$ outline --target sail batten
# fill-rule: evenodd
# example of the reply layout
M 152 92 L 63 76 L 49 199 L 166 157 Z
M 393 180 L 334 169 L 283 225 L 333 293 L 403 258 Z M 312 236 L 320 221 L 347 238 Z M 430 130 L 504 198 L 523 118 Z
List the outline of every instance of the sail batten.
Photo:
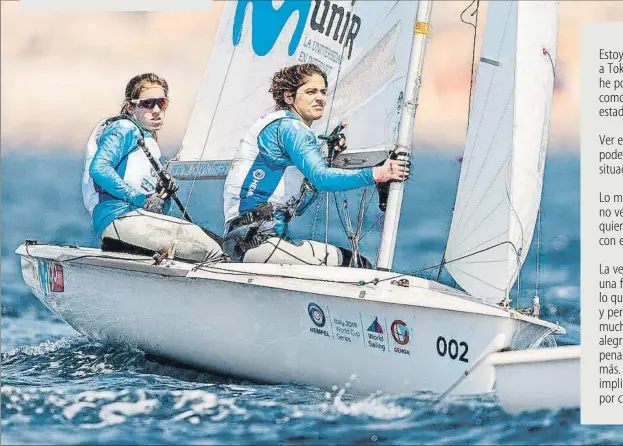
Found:
M 507 298 L 529 251 L 541 199 L 544 160 L 546 155 L 554 76 L 553 68 L 557 39 L 558 3 L 546 0 L 525 2 L 498 1 L 489 3 L 486 25 L 463 160 L 445 257 L 447 269 L 459 285 L 469 293 L 490 303 L 498 303 Z

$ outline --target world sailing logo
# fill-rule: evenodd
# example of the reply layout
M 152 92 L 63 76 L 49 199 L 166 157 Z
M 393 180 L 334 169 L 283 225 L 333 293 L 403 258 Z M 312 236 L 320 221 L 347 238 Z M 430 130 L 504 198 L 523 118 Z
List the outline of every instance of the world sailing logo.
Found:
M 279 36 L 289 19 L 294 13 L 298 11 L 298 21 L 290 42 L 288 50 L 290 56 L 294 54 L 301 40 L 311 7 L 311 1 L 289 0 L 284 0 L 283 4 L 276 10 L 273 7 L 273 2 L 264 0 L 239 0 L 235 14 L 233 30 L 233 42 L 235 47 L 239 44 L 242 34 L 242 29 L 247 7 L 251 4 L 252 8 L 251 24 L 252 28 L 252 45 L 254 53 L 263 57 L 271 51 Z

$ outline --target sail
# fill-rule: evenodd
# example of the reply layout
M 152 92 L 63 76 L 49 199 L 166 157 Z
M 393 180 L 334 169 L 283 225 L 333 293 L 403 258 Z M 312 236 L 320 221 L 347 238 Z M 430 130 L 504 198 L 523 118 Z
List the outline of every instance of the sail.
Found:
M 459 285 L 469 293 L 491 303 L 498 303 L 506 297 L 513 286 L 529 250 L 540 205 L 552 99 L 558 23 L 558 3 L 548 1 L 497 1 L 489 3 L 485 31 L 465 148 L 445 258 L 447 269 Z
M 311 127 L 318 133 L 330 131 L 341 121 L 348 121 L 347 133 L 349 150 L 372 148 L 390 149 L 397 136 L 413 34 L 417 2 L 380 0 L 374 1 L 285 0 L 281 2 L 261 0 L 225 1 L 214 44 L 181 147 L 170 169 L 175 176 L 188 179 L 221 178 L 225 176 L 239 143 L 250 126 L 261 116 L 274 110 L 274 102 L 269 91 L 271 78 L 280 68 L 299 63 L 314 62 L 327 73 L 329 80 L 328 102 L 324 117 Z

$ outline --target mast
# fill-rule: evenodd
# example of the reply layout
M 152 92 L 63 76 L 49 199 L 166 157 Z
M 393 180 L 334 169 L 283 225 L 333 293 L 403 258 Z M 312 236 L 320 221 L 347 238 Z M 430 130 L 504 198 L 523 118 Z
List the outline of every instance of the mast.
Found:
M 396 151 L 406 152 L 410 158 L 411 150 L 411 142 L 419 92 L 421 84 L 421 79 L 433 0 L 419 0 L 417 8 L 416 21 L 405 90 L 404 107 L 400 122 L 398 138 L 396 145 Z M 395 245 L 404 191 L 404 182 L 392 182 L 390 186 L 384 226 L 377 265 L 377 269 L 390 270 L 392 266 Z

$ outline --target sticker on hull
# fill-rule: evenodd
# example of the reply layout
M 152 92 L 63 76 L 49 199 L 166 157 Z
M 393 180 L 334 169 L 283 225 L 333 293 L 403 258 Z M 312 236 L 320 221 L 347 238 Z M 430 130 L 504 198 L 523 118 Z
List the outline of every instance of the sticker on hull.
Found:
M 335 331 L 335 336 L 337 340 L 347 343 L 359 343 L 362 336 L 360 323 L 356 321 L 343 318 L 333 317 L 333 323 Z
M 41 290 L 44 295 L 47 295 L 51 292 L 64 292 L 64 273 L 62 265 L 57 262 L 38 259 L 37 264 L 38 277 Z
M 410 351 L 407 347 L 411 339 L 410 331 L 405 322 L 399 319 L 397 319 L 392 322 L 391 327 L 391 334 L 393 339 L 396 344 L 393 349 L 393 352 L 401 354 L 410 355 Z
M 332 315 L 328 307 L 322 307 L 314 302 L 309 302 L 306 310 L 310 321 L 309 326 L 310 333 L 323 337 L 329 338 L 337 342 L 349 345 L 353 348 L 358 348 L 373 349 L 384 353 L 411 356 L 413 347 L 413 331 L 404 320 L 410 320 L 406 318 L 389 319 L 381 315 L 371 313 L 363 314 L 358 311 L 358 317 L 346 314 Z
M 366 347 L 373 348 L 384 352 L 388 351 L 388 347 L 387 342 L 385 331 L 382 326 L 378 319 L 377 315 L 367 329 L 365 335 L 365 343 Z
M 312 302 L 313 303 L 309 303 L 307 309 L 309 317 L 313 325 L 309 327 L 310 332 L 317 335 L 324 336 L 330 338 L 332 337 L 326 327 L 327 323 L 327 318 L 323 309 L 317 304 Z

